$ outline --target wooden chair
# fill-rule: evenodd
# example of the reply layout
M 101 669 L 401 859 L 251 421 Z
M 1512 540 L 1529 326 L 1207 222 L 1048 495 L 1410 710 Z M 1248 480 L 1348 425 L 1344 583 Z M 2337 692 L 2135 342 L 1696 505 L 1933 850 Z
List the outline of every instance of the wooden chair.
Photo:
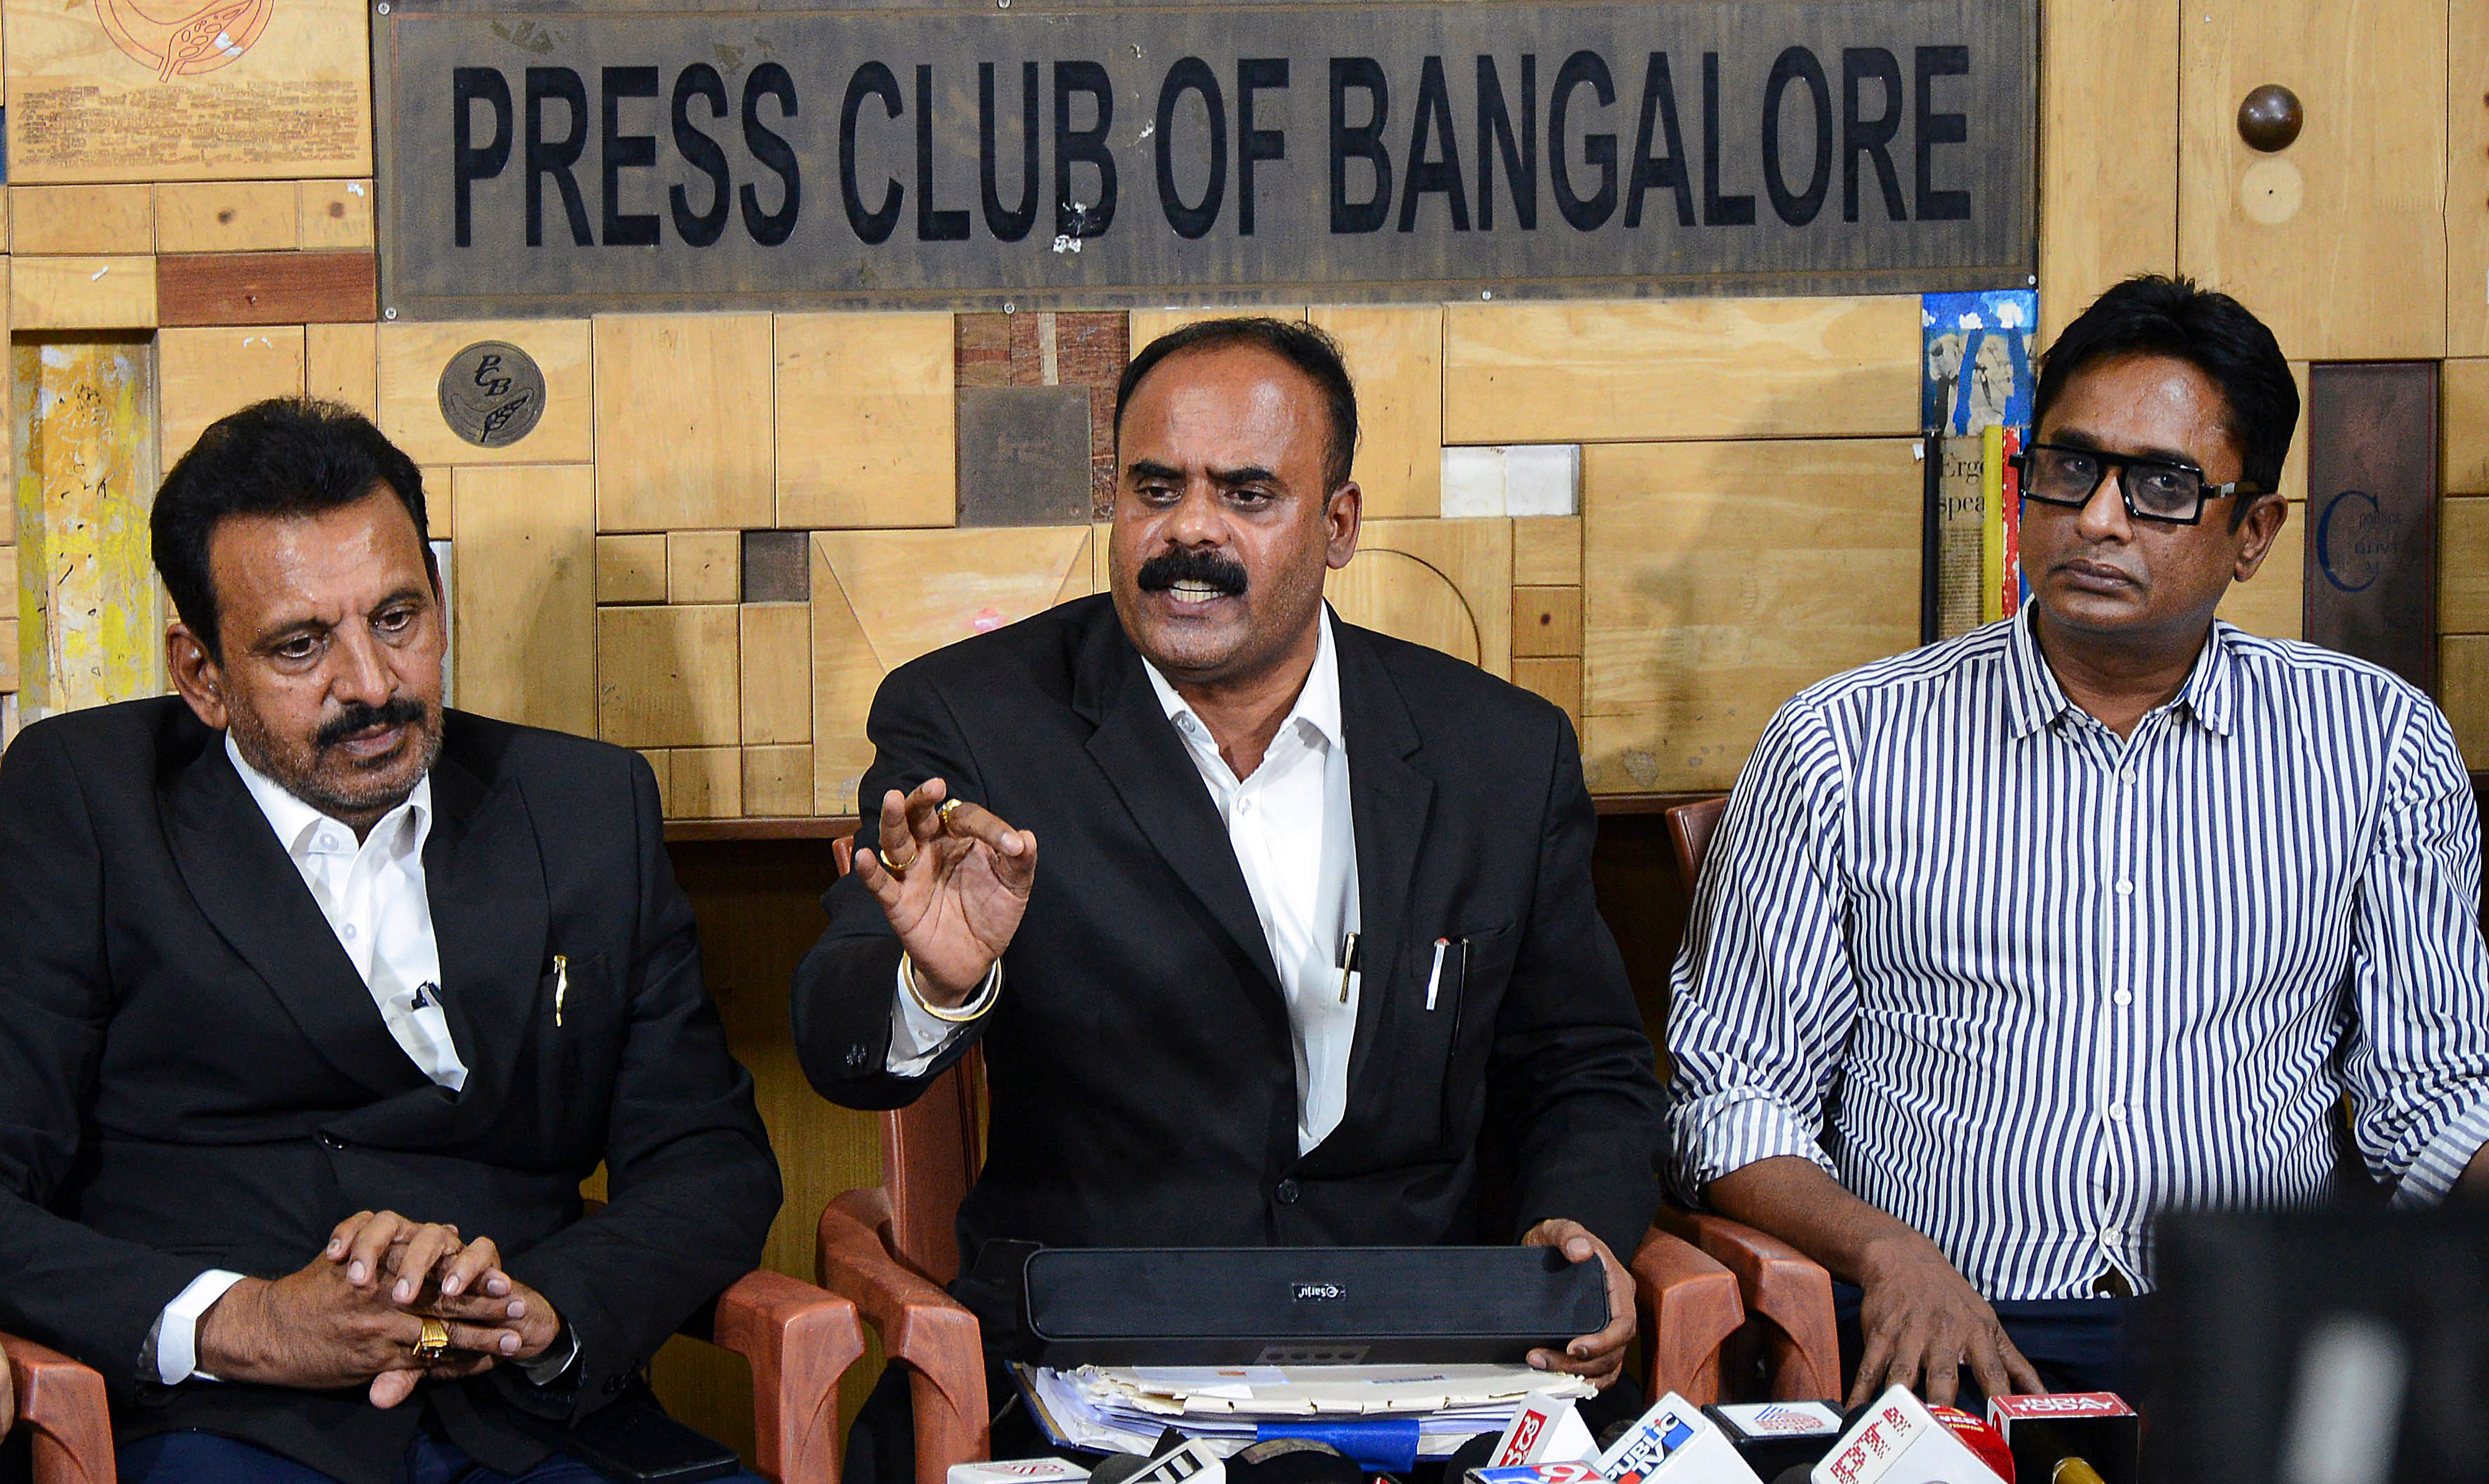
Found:
M 960 1270 L 954 1217 L 981 1164 L 985 1081 L 981 1052 L 973 1048 L 908 1106 L 882 1114 L 883 1185 L 843 1193 L 823 1211 L 818 1229 L 818 1281 L 828 1291 L 851 1298 L 881 1336 L 886 1356 L 907 1367 L 915 1418 L 916 1484 L 944 1484 L 950 1466 L 989 1456 L 990 1413 L 982 1343 L 976 1320 L 944 1288 Z M 1631 1256 L 1646 1395 L 1650 1400 L 1671 1389 L 1699 1404 L 1721 1399 L 1724 1347 L 1745 1323 L 1735 1276 L 1722 1263 L 1668 1231 L 1653 1227 Z M 834 842 L 834 860 L 842 875 L 852 866 L 852 838 Z
M 1765 1396 L 1777 1400 L 1838 1400 L 1842 1392 L 1839 1352 L 1828 1272 L 1787 1242 L 1726 1217 L 1673 1209 L 1663 1210 L 1658 1224 L 1711 1256 L 1735 1276 L 1747 1321 L 1725 1351 L 1731 1393 L 1743 1393 L 1759 1378 Z M 1681 877 L 1690 894 L 1698 881 L 1703 854 L 1729 802 L 1724 797 L 1671 808 L 1665 816 Z
M 834 1484 L 840 1475 L 839 1380 L 864 1348 L 855 1304 L 792 1278 L 763 1270 L 747 1275 L 719 1296 L 712 1318 L 688 1324 L 684 1331 L 743 1356 L 751 1368 L 755 1402 L 757 1470 L 783 1484 Z M 115 1453 L 103 1381 L 98 1372 L 53 1350 L 0 1333 L 14 1378 L 19 1425 L 30 1430 L 34 1484 L 114 1484 Z

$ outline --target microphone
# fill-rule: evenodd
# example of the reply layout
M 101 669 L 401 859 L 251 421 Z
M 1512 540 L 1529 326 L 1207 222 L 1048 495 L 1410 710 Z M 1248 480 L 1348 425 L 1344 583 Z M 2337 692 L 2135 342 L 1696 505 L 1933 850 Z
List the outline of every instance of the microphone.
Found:
M 1596 1461 L 1599 1471 L 1616 1484 L 1761 1484 L 1758 1475 L 1741 1456 L 1727 1433 L 1699 1408 L 1673 1392 L 1664 1395 Z
M 1599 1449 L 1573 1398 L 1532 1398 L 1518 1408 L 1506 1428 L 1490 1450 L 1485 1468 L 1506 1468 L 1544 1463 L 1588 1461 L 1598 1456 Z
M 1941 1419 L 1905 1386 L 1897 1384 L 1873 1403 L 1809 1475 L 1810 1484 L 2013 1484 L 2012 1477 L 1991 1465 L 1966 1434 Z M 1997 1438 L 1992 1455 L 2010 1470 L 2013 1461 Z M 1994 1439 L 1994 1434 L 1966 1413 L 1955 1413 L 1964 1422 Z
M 1794 1466 L 1802 1484 L 1804 1473 L 1829 1451 L 1843 1431 L 1843 1416 L 1835 1408 L 1821 1401 L 1778 1401 L 1761 1403 L 1721 1404 L 1704 1407 L 1704 1413 L 1718 1423 L 1745 1462 L 1759 1476 L 1776 1478 Z
M 2078 1392 L 1992 1397 L 1989 1417 L 2008 1444 L 2026 1484 L 2137 1484 L 2140 1474 L 2141 1422 L 2133 1409 L 2113 1392 Z M 2062 1472 L 2069 1462 L 2080 1467 L 2080 1473 Z

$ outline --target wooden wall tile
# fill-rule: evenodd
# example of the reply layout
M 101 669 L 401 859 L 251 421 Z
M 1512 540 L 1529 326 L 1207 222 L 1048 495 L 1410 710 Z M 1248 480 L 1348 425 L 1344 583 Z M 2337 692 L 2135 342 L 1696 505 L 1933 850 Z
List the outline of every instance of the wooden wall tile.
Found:
M 776 524 L 787 527 L 826 528 L 946 527 L 955 520 L 956 464 L 954 338 L 950 316 L 938 314 L 786 314 L 777 318 L 777 391 L 780 437 L 777 463 Z
M 2039 271 L 2042 343 L 2047 343 L 2103 291 L 2135 272 L 2172 273 L 2177 266 L 2180 0 L 2051 0 L 2042 10 Z
M 157 483 L 153 358 L 145 341 L 110 335 L 14 341 L 11 356 L 18 510 L 16 597 L 0 614 L 14 611 L 20 622 L 22 714 L 32 717 L 162 693 L 165 674 L 161 642 L 166 612 L 149 556 L 148 507 Z
M 816 536 L 812 543 L 813 674 L 811 688 L 813 714 L 814 814 L 855 813 L 860 777 L 874 757 L 865 729 L 870 706 L 885 671 L 833 567 L 830 553 Z
M 1585 449 L 1586 766 L 1595 792 L 1726 789 L 1775 709 L 1806 683 L 1918 643 L 1922 473 L 1911 440 L 1826 440 L 1605 446 Z
M 1513 581 L 1518 585 L 1580 585 L 1583 571 L 1582 520 L 1577 517 L 1524 517 L 1513 520 L 1514 562 Z
M 1365 515 L 1370 519 L 1431 517 L 1440 514 L 1443 432 L 1443 386 L 1444 309 L 1439 305 L 1415 306 L 1315 306 L 1308 312 L 1312 323 L 1338 340 L 1357 390 L 1361 437 L 1355 462 L 1355 476 L 1362 491 Z
M 740 734 L 738 609 L 732 605 L 605 607 L 596 610 L 597 699 L 598 735 L 623 746 L 678 748 L 736 745 Z
M 2489 635 L 2448 635 L 2440 640 L 2437 699 L 2451 727 L 2468 768 L 2475 770 L 2489 770 Z
M 742 815 L 743 754 L 739 747 L 701 747 L 675 749 L 669 755 L 672 781 L 672 816 L 679 818 L 732 818 Z
M 297 323 L 371 323 L 377 319 L 377 258 L 371 252 L 245 253 L 161 255 L 156 263 L 161 323 L 172 325 L 258 325 Z
M 162 184 L 156 186 L 156 251 L 167 254 L 291 250 L 300 245 L 299 190 L 295 182 L 255 181 Z
M 2216 615 L 2260 637 L 2297 640 L 2303 635 L 2306 524 L 2303 501 L 2291 501 L 2287 521 L 2253 581 L 2231 585 Z
M 810 533 L 792 530 L 761 529 L 741 531 L 741 573 L 740 599 L 747 603 L 806 602 L 810 600 Z
M 429 539 L 455 542 L 455 532 L 453 490 L 455 470 L 451 467 L 417 465 L 424 491 Z
M 575 466 L 553 468 L 459 468 L 448 485 L 457 534 L 452 577 L 458 702 L 463 709 L 581 735 L 595 735 L 597 669 L 593 470 Z
M 767 314 L 601 316 L 593 322 L 601 529 L 615 530 L 767 527 L 773 523 L 772 323 Z
M 1904 434 L 1917 429 L 1922 380 L 1920 308 L 1916 295 L 1846 299 L 1701 299 L 1660 301 L 1464 304 L 1447 308 L 1444 438 L 1448 443 L 1526 443 Z
M 742 751 L 742 808 L 745 815 L 753 817 L 805 816 L 812 813 L 814 780 L 813 751 L 808 745 L 745 747 Z
M 2442 500 L 2439 544 L 2438 623 L 2441 634 L 2489 634 L 2489 498 L 2458 497 Z
M 0 693 L 14 695 L 19 688 L 20 660 L 19 649 L 19 619 L 13 614 L 0 622 Z M 12 591 L 13 600 L 16 575 L 13 564 L 6 573 Z
M 150 187 L 141 184 L 8 187 L 10 248 L 14 255 L 144 255 L 155 251 L 154 201 Z
M 168 328 L 159 332 L 157 343 L 160 465 L 167 471 L 213 421 L 245 406 L 270 397 L 300 395 L 304 388 L 305 344 L 301 327 L 270 327 L 255 328 Z
M 10 328 L 14 331 L 61 329 L 149 329 L 157 325 L 157 270 L 154 258 L 134 256 L 88 257 L 14 257 L 10 273 Z
M 741 568 L 740 533 L 732 530 L 681 530 L 666 533 L 667 601 L 676 604 L 732 603 L 739 599 Z
M 599 534 L 596 539 L 597 573 L 596 593 L 599 604 L 664 604 L 668 597 L 668 538 L 662 533 L 632 534 Z
M 378 415 L 377 327 L 370 325 L 322 325 L 303 326 L 305 352 L 304 389 L 307 394 L 339 402 L 376 419 Z
M 1565 711 L 1578 739 L 1582 735 L 1584 662 L 1579 656 L 1568 657 L 1516 658 L 1513 663 L 1513 680 L 1515 684 L 1553 702 Z
M 1513 593 L 1512 642 L 1514 656 L 1534 658 L 1579 656 L 1582 652 L 1582 589 L 1578 586 L 1514 586 Z
M 1358 553 L 1346 568 L 1330 572 L 1325 591 L 1344 620 L 1451 653 L 1507 679 L 1511 669 L 1511 522 L 1498 518 L 1370 521 L 1362 526 Z
M 384 325 L 378 329 L 380 423 L 389 438 L 420 463 L 476 464 L 587 463 L 595 458 L 589 323 L 583 320 L 523 320 Z M 535 361 L 547 381 L 546 406 L 537 426 L 515 443 L 491 449 L 471 444 L 452 431 L 440 414 L 438 381 L 447 362 L 465 347 L 489 339 L 516 344 Z
M 668 818 L 676 817 L 672 802 L 671 751 L 663 749 L 641 749 L 639 754 L 651 767 L 657 785 L 661 806 L 661 813 Z
M 2489 358 L 2447 359 L 2443 365 L 2441 428 L 2444 447 L 2443 490 L 2448 494 L 2489 494 Z
M 370 250 L 376 246 L 373 184 L 370 180 L 308 180 L 297 183 L 298 238 L 304 250 Z
M 744 604 L 741 609 L 740 666 L 741 738 L 746 745 L 808 743 L 811 739 L 812 617 L 808 603 Z M 809 758 L 803 790 L 809 805 L 811 788 Z
M 2484 78 L 2489 78 L 2489 0 L 2451 0 L 2448 6 L 2447 156 L 2445 236 L 2446 253 L 2446 355 L 2452 357 L 2489 357 L 2489 91 L 2484 91 Z

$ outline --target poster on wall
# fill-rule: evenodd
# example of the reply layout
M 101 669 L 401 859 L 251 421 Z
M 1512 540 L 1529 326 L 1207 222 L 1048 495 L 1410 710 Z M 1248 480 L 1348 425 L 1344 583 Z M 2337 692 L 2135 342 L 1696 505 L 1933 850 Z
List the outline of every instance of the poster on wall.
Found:
M 2028 290 L 1927 294 L 1922 299 L 1924 368 L 1922 418 L 1930 463 L 1923 591 L 1923 640 L 1950 639 L 2016 613 L 2028 592 L 2018 566 L 2019 502 L 2014 461 L 2028 437 L 2035 385 L 2037 294 Z
M 787 8 L 694 13 L 626 0 L 532 9 L 504 0 L 399 0 L 374 25 L 385 306 L 403 317 L 790 306 L 1156 304 L 1239 299 L 1340 300 L 2027 288 L 2033 268 L 2036 3 L 1983 0 L 1699 0 L 1662 5 L 1467 3 L 1166 8 L 996 4 L 978 10 Z

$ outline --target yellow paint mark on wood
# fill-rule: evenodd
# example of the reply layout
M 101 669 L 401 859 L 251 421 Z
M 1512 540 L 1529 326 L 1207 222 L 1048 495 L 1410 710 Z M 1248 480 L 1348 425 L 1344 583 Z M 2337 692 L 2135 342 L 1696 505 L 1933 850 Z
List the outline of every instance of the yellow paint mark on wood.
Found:
M 25 720 L 158 693 L 162 686 L 160 607 L 149 554 L 148 502 L 155 481 L 149 357 L 144 342 L 110 340 L 18 342 L 12 348 L 19 561 L 20 683 Z

